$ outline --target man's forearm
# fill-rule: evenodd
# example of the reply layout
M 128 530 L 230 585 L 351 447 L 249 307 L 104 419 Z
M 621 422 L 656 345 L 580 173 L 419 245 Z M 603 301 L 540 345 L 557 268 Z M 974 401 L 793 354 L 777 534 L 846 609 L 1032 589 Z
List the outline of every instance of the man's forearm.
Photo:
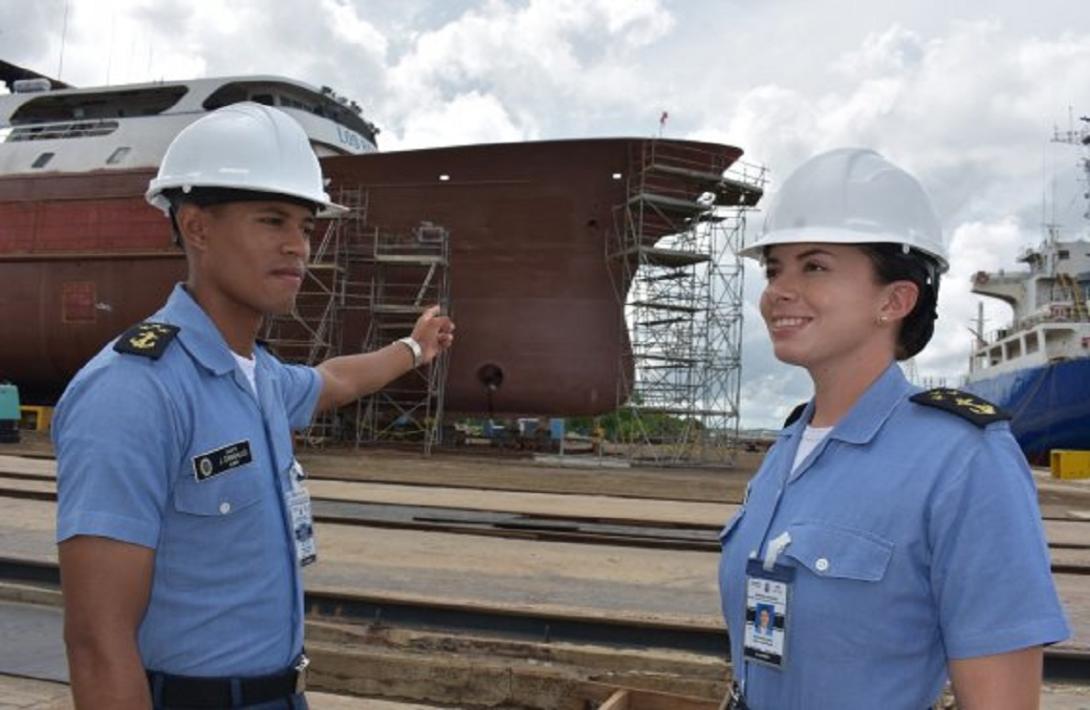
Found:
M 151 699 L 147 678 L 136 645 L 135 641 L 114 640 L 103 642 L 67 640 L 67 652 L 72 692 L 77 710 L 96 710 L 100 708 L 115 708 L 127 710 L 145 710 L 151 707 Z
M 323 388 L 318 407 L 319 411 L 340 406 L 377 391 L 413 368 L 413 353 L 404 345 L 396 342 L 373 352 L 335 357 L 321 363 L 317 368 L 323 377 Z

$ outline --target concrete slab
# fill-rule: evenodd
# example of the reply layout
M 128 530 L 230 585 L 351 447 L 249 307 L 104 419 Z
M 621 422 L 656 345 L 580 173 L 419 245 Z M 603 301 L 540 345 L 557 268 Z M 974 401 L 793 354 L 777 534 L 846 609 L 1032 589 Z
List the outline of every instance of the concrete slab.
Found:
M 60 608 L 0 601 L 0 636 L 4 641 L 0 646 L 0 674 L 22 676 L 45 681 L 68 682 L 67 664 L 63 642 L 63 614 Z
M 1046 683 L 1042 690 L 1041 699 L 1041 710 L 1090 710 L 1090 685 Z
M 717 586 L 717 554 L 569 543 L 544 542 L 318 523 L 317 528 L 319 563 L 307 568 L 304 579 L 308 589 L 349 594 L 395 595 L 403 598 L 606 617 L 651 620 L 688 625 L 721 627 Z M 0 498 L 0 554 L 55 564 L 53 502 Z M 1077 634 L 1062 647 L 1090 651 L 1090 586 L 1085 575 L 1055 574 L 1057 586 Z
M 63 683 L 0 674 L 0 707 L 16 710 L 71 710 L 73 706 L 68 685 Z

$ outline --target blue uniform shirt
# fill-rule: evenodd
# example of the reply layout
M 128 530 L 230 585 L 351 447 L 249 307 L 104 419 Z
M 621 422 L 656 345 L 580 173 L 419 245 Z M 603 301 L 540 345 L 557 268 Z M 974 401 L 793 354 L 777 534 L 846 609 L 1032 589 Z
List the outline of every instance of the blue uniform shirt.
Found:
M 811 401 L 798 420 L 784 429 L 750 484 L 746 502 L 721 533 L 723 548 L 719 573 L 722 607 L 729 630 L 734 671 L 753 710 L 811 708 L 921 710 L 935 701 L 945 681 L 947 661 L 1006 652 L 1065 639 L 1070 632 L 1055 590 L 1033 480 L 1006 421 L 978 426 L 953 413 L 908 401 L 916 391 L 892 363 L 818 446 L 791 472 L 797 445 L 814 409 Z M 764 558 L 767 543 L 787 531 L 791 540 L 777 561 L 795 569 L 785 640 L 786 666 L 781 670 L 741 660 L 745 614 L 745 570 L 748 557 Z
M 148 607 L 138 632 L 139 649 L 146 668 L 170 673 L 203 676 L 259 675 L 284 670 L 301 651 L 303 628 L 302 586 L 284 494 L 289 488 L 293 459 L 291 431 L 308 425 L 321 389 L 320 375 L 312 368 L 286 365 L 256 347 L 256 398 L 218 329 L 180 284 L 162 309 L 148 320 L 176 325 L 181 329 L 158 360 L 104 348 L 75 376 L 58 405 L 53 425 L 58 464 L 58 543 L 77 535 L 102 536 L 155 549 L 154 574 Z M 209 453 L 216 457 L 215 465 L 201 462 Z

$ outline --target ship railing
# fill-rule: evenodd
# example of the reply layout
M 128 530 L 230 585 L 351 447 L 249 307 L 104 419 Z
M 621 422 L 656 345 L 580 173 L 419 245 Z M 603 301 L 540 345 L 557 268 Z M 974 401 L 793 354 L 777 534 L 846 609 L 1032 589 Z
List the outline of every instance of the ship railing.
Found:
M 436 263 L 445 264 L 449 258 L 449 234 L 446 228 L 424 221 L 407 233 L 375 229 L 373 233 L 373 253 L 375 258 L 384 261 L 427 264 Z
M 743 184 L 751 188 L 757 188 L 763 191 L 768 181 L 768 168 L 763 165 L 737 159 L 724 174 L 724 179 Z
M 1072 317 L 1070 308 L 1062 308 L 1048 314 L 1040 314 L 1021 319 L 1007 328 L 998 328 L 986 333 L 975 349 L 975 351 L 983 351 L 1015 336 L 1026 332 L 1038 326 L 1051 324 L 1060 325 L 1069 325 L 1090 324 L 1090 319 Z
M 742 161 L 732 160 L 732 152 L 670 141 L 650 140 L 643 144 L 636 166 L 637 181 L 630 183 L 630 201 L 653 202 L 666 221 L 679 221 L 678 230 L 684 230 L 686 221 L 707 212 L 716 205 L 734 206 L 755 204 L 763 193 L 767 173 L 763 167 Z
M 641 168 L 645 169 L 659 165 L 667 165 L 687 170 L 693 173 L 721 175 L 731 163 L 731 155 L 721 150 L 714 150 L 703 147 L 670 140 L 653 139 L 649 141 L 643 154 Z
M 99 119 L 101 120 L 86 120 L 18 127 L 14 128 L 8 138 L 8 142 L 16 142 L 101 136 L 108 135 L 116 131 L 119 125 L 116 120 Z

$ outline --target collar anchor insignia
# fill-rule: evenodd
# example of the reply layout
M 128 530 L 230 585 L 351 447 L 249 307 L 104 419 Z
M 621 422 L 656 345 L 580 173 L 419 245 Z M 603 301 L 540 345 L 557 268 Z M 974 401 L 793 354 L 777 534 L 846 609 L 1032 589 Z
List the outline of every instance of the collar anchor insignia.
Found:
M 155 360 L 160 358 L 180 330 L 178 326 L 150 321 L 137 324 L 121 335 L 115 343 L 113 348 L 116 352 L 142 356 Z
M 999 407 L 970 393 L 948 388 L 936 388 L 911 395 L 910 400 L 921 405 L 934 407 L 962 417 L 982 428 L 994 422 L 1012 419 L 1011 415 Z

